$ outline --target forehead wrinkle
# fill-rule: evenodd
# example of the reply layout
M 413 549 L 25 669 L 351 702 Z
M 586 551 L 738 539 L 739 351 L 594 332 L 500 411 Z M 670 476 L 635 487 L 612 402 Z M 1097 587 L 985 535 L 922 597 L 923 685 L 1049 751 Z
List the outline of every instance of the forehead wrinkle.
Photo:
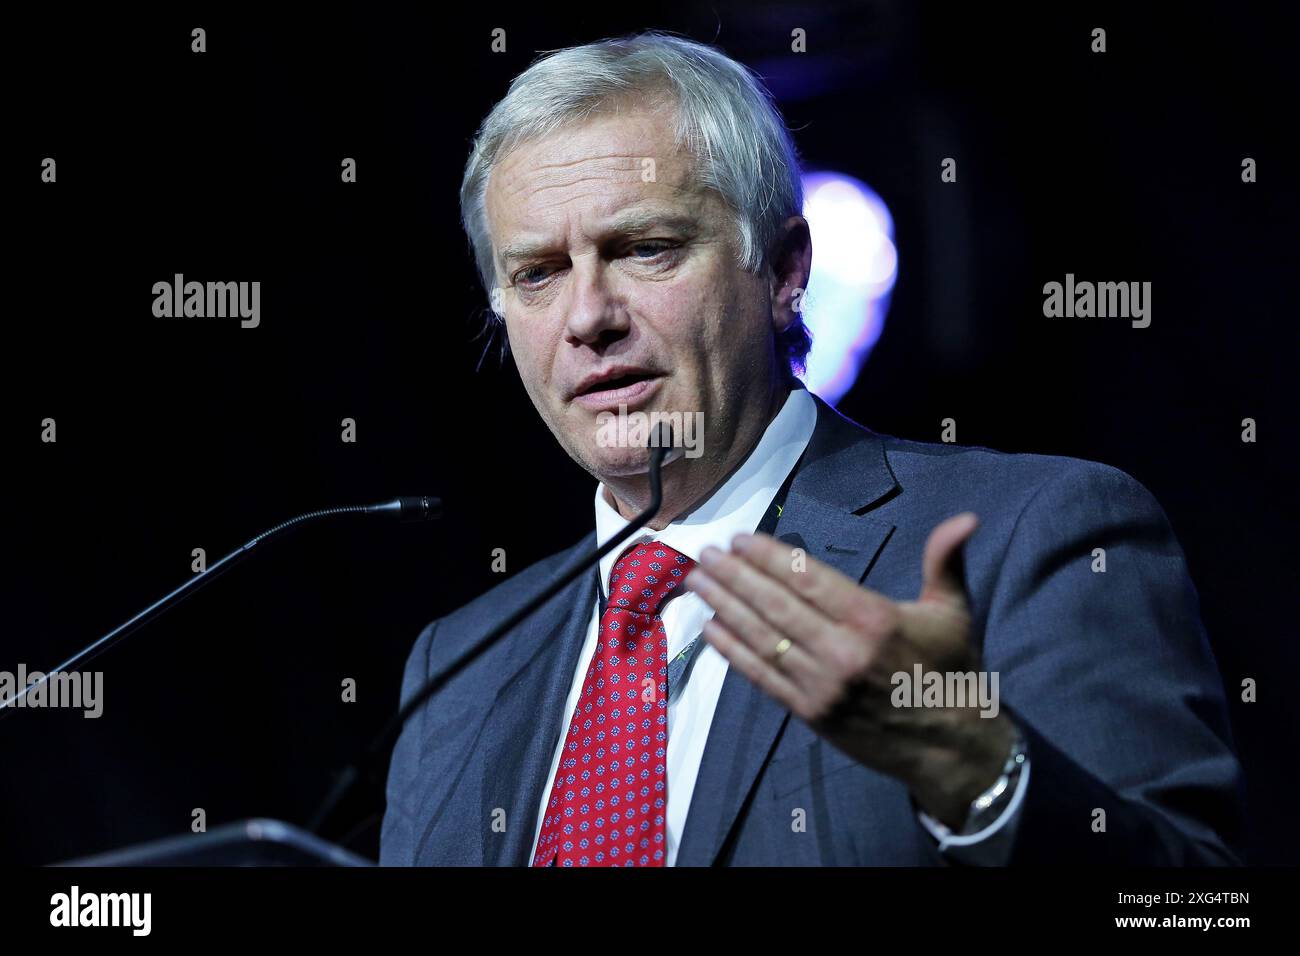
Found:
M 656 180 L 649 183 L 643 182 L 638 174 L 626 179 L 613 181 L 612 185 L 623 187 L 603 203 L 604 209 L 593 210 L 602 222 L 622 216 L 640 219 L 679 216 L 684 214 L 670 209 L 654 208 L 648 211 L 635 209 L 639 205 L 686 197 L 690 210 L 696 210 L 706 191 L 693 181 Z M 516 210 L 526 209 L 530 200 L 543 194 L 589 182 L 612 183 L 602 176 L 586 176 L 560 182 L 536 186 L 521 203 L 510 207 Z M 571 196 L 544 196 L 539 211 L 545 212 L 590 197 L 590 193 L 582 192 Z M 530 184 L 522 184 L 501 199 L 516 198 Z M 638 187 L 634 195 L 628 196 L 626 187 Z
M 608 182 L 607 177 L 593 175 L 580 177 L 562 182 L 548 183 L 536 187 L 528 194 L 531 196 L 558 189 L 562 189 L 588 182 Z M 512 196 L 524 191 L 525 187 L 532 184 L 523 184 L 511 194 Z M 582 197 L 569 197 L 573 199 Z M 569 200 L 558 200 L 564 202 Z
M 584 162 L 598 162 L 611 159 L 620 159 L 637 160 L 642 158 L 641 153 L 619 153 L 615 152 L 591 155 L 583 155 L 568 161 L 545 162 L 537 164 L 534 168 L 540 170 L 560 169 L 577 165 Z
M 633 156 L 620 156 L 614 157 L 585 158 L 571 162 L 540 164 L 525 171 L 511 175 L 508 169 L 504 192 L 506 197 L 512 198 L 527 191 L 538 192 L 564 188 L 585 182 L 598 181 L 607 181 L 612 178 L 609 174 L 628 173 L 627 182 L 638 181 L 640 167 L 637 161 L 643 157 Z M 632 160 L 626 164 L 609 164 L 573 178 L 562 178 L 560 174 L 566 170 L 583 163 L 600 163 L 613 158 Z

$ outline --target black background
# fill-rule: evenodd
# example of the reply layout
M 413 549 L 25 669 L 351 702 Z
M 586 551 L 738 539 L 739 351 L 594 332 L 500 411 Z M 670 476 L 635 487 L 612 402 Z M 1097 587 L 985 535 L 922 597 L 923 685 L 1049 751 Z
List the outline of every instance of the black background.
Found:
M 1139 478 L 1163 503 L 1186 551 L 1228 695 L 1251 802 L 1250 861 L 1297 863 L 1297 628 L 1296 225 L 1294 126 L 1296 22 L 1271 5 L 1140 7 L 1087 3 L 1016 12 L 1000 5 L 717 3 L 692 8 L 629 4 L 425 12 L 311 10 L 279 19 L 199 7 L 154 14 L 24 13 L 7 28 L 6 299 L 0 426 L 9 480 L 0 669 L 47 669 L 189 577 L 192 547 L 214 558 L 300 511 L 424 492 L 443 496 L 449 513 L 440 525 L 341 524 L 286 540 L 103 657 L 105 716 L 25 710 L 0 719 L 0 862 L 41 864 L 188 830 L 193 808 L 205 808 L 209 826 L 254 815 L 304 822 L 331 778 L 395 707 L 403 661 L 421 626 L 497 583 L 490 551 L 505 548 L 511 574 L 588 531 L 594 482 L 565 457 L 533 410 L 512 367 L 483 352 L 483 297 L 457 216 L 460 175 L 477 123 L 538 52 L 654 26 L 716 44 L 767 77 L 809 168 L 833 168 L 870 182 L 894 213 L 901 267 L 885 334 L 840 411 L 878 431 L 937 442 L 941 418 L 956 417 L 959 443 L 1104 460 Z M 1152 325 L 1044 319 L 1041 286 L 1070 272 L 1080 279 L 1153 282 Z M 199 281 L 262 281 L 262 325 L 153 318 L 151 286 L 179 272 Z M 940 183 L 939 161 L 958 158 L 959 183 Z M 43 157 L 58 160 L 58 184 L 39 182 Z M 358 160 L 358 183 L 340 183 L 342 157 Z M 793 28 L 808 31 L 808 54 L 788 52 Z M 207 29 L 208 53 L 190 53 L 192 27 Z M 1090 53 L 1090 31 L 1107 29 L 1108 53 Z M 40 442 L 42 418 L 57 419 L 58 443 Z M 1259 182 L 1241 183 L 1241 160 L 1256 158 Z M 342 418 L 357 420 L 358 443 L 340 442 Z M 340 702 L 341 680 L 358 681 L 358 703 Z M 490 52 L 492 28 L 507 29 L 507 53 Z M 1239 701 L 1245 677 L 1258 680 L 1259 702 Z M 1258 442 L 1240 441 L 1242 418 L 1258 421 Z M 354 846 L 377 853 L 373 827 Z

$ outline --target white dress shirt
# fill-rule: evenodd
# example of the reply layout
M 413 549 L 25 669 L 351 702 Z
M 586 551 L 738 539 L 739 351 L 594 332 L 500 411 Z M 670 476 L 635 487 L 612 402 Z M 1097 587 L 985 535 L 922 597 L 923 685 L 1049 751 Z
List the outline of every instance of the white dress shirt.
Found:
M 704 503 L 658 532 L 646 528 L 601 560 L 599 570 L 601 597 L 606 597 L 611 569 L 623 551 L 637 543 L 658 540 L 696 561 L 708 544 L 727 551 L 734 534 L 755 532 L 780 488 L 807 447 L 816 424 L 817 410 L 812 396 L 804 389 L 795 387 L 749 456 Z M 715 709 L 728 669 L 728 661 L 708 642 L 698 649 L 680 694 L 674 690 L 668 706 L 666 865 L 674 866 Z M 567 735 L 596 646 L 601 612 L 600 600 L 596 601 L 565 707 L 566 720 L 556 747 L 538 811 L 530 860 L 534 857 Z M 687 591 L 676 595 L 664 605 L 661 613 L 668 640 L 667 660 L 672 661 L 700 632 L 714 611 L 696 593 Z M 969 851 L 1002 828 L 1021 801 L 1026 772 L 1007 812 L 982 833 L 967 838 L 953 837 L 922 814 L 921 821 L 945 850 L 949 846 L 967 851 L 962 861 L 979 862 Z M 607 542 L 627 524 L 624 518 L 604 499 L 605 487 L 601 482 L 594 495 L 597 545 Z

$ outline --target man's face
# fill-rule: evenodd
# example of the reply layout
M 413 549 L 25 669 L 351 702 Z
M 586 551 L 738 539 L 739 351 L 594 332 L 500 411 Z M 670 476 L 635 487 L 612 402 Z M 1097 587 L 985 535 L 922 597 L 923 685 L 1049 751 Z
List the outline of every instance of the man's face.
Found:
M 608 447 L 597 436 L 606 411 L 704 413 L 703 455 L 725 454 L 732 442 L 755 434 L 755 420 L 766 415 L 776 377 L 770 285 L 765 275 L 746 273 L 737 265 L 734 221 L 718 195 L 695 184 L 692 156 L 673 145 L 672 114 L 667 108 L 604 113 L 512 149 L 494 169 L 487 188 L 486 205 L 508 338 L 522 381 L 539 412 L 569 455 L 598 479 L 646 472 L 646 448 Z

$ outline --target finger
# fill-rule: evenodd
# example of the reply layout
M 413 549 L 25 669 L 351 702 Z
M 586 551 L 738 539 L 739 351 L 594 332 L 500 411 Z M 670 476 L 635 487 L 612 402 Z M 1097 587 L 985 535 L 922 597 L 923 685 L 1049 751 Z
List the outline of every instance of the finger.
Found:
M 833 633 L 835 623 L 819 609 L 804 600 L 782 581 L 773 578 L 739 556 L 708 546 L 701 555 L 699 570 L 722 586 L 737 599 L 742 609 L 757 614 L 780 637 L 788 637 L 796 641 L 814 658 L 822 658 L 838 638 Z M 730 622 L 735 629 L 740 621 Z
M 817 608 L 833 621 L 849 625 L 865 634 L 885 634 L 897 620 L 896 606 L 889 598 L 861 585 L 833 567 L 804 553 L 797 555 L 791 546 L 769 535 L 756 533 L 738 535 L 733 538 L 732 550 L 750 564 L 788 587 L 809 605 Z
M 949 518 L 934 528 L 927 541 L 922 561 L 923 585 L 918 602 L 938 602 L 964 609 L 967 603 L 964 577 L 963 546 L 979 525 L 975 513 L 965 512 Z
M 762 690 L 797 714 L 802 715 L 808 712 L 805 696 L 795 682 L 779 668 L 758 655 L 742 640 L 715 617 L 707 621 L 702 630 L 702 636 L 712 645 L 739 671 Z M 793 647 L 784 657 L 794 652 Z
M 801 644 L 796 633 L 782 632 L 775 628 L 740 596 L 702 567 L 695 567 L 686 578 L 683 586 L 698 594 L 715 611 L 715 619 L 727 627 L 729 633 L 739 638 L 753 654 L 768 661 L 783 638 L 787 638 L 793 643 L 782 655 L 781 670 L 796 681 L 809 680 L 821 670 L 818 661 Z

